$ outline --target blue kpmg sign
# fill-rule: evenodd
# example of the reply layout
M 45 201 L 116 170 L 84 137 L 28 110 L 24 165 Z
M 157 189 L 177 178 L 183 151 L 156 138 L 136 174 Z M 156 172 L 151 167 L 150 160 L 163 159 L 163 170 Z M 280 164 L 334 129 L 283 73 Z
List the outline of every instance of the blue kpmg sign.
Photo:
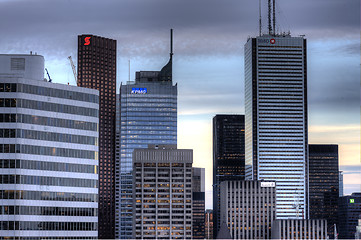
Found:
M 147 92 L 147 88 L 132 88 L 131 94 L 146 94 Z

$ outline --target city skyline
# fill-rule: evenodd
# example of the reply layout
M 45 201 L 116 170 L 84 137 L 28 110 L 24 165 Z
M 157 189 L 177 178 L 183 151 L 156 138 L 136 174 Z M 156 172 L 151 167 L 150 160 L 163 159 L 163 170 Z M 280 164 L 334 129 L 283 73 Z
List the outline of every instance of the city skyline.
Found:
M 0 43 L 0 53 L 22 53 L 27 54 L 32 51 L 44 56 L 46 66 L 54 82 L 75 85 L 75 81 L 67 57 L 76 58 L 77 36 L 81 34 L 93 34 L 117 40 L 117 93 L 121 82 L 124 84 L 129 78 L 128 60 L 130 59 L 130 79 L 134 80 L 135 71 L 160 69 L 168 61 L 169 43 L 168 33 L 170 28 L 174 28 L 174 48 L 173 81 L 178 84 L 179 107 L 178 124 L 178 148 L 194 149 L 194 166 L 206 167 L 206 199 L 210 199 L 212 188 L 212 118 L 217 114 L 244 114 L 244 60 L 243 51 L 247 36 L 258 36 L 258 1 L 229 1 L 227 5 L 207 0 L 207 8 L 202 8 L 205 1 L 192 2 L 188 1 L 170 3 L 165 1 L 123 1 L 119 3 L 115 1 L 108 1 L 101 6 L 93 1 L 79 1 L 75 2 L 55 1 L 51 6 L 44 1 L 0 1 L 0 31 L 4 33 Z M 276 14 L 279 24 L 294 35 L 305 34 L 308 42 L 309 143 L 336 144 L 340 145 L 340 170 L 344 171 L 345 195 L 360 190 L 360 84 L 360 51 L 359 26 L 360 6 L 359 1 L 302 1 L 293 2 L 279 0 Z M 212 201 L 207 201 L 206 208 L 210 208 Z M 263 13 L 267 9 L 263 0 Z

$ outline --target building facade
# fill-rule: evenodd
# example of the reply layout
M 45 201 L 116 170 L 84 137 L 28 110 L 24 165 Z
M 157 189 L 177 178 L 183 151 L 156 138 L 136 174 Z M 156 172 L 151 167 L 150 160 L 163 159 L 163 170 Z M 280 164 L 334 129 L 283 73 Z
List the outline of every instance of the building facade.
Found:
M 356 226 L 358 226 L 358 221 L 361 217 L 361 193 L 352 193 L 351 195 L 345 196 L 339 198 L 339 207 L 338 211 L 339 223 L 338 228 L 339 234 L 338 238 L 341 239 L 353 239 L 355 238 Z
M 80 35 L 78 38 L 78 77 L 77 86 L 99 90 L 99 180 L 99 220 L 99 238 L 111 239 L 115 238 L 115 128 L 116 106 L 116 51 L 117 49 L 116 40 L 106 38 L 92 35 Z
M 329 239 L 327 232 L 327 220 L 323 219 L 284 219 L 280 220 L 275 220 L 272 224 L 272 235 L 271 239 L 318 239 L 320 240 L 325 239 Z
M 213 239 L 213 209 L 207 209 L 205 212 L 205 239 Z
M 133 238 L 138 239 L 192 239 L 192 174 L 193 150 L 177 149 L 175 145 L 154 145 L 146 149 L 134 149 L 133 155 Z
M 0 222 L 0 237 L 11 239 L 97 239 L 98 235 L 98 111 L 99 92 L 95 90 L 53 83 L 44 81 L 44 58 L 39 55 L 0 55 Z
M 205 183 L 205 168 L 197 168 L 193 167 L 192 170 L 192 208 L 193 212 L 192 223 L 192 232 L 193 230 L 192 237 L 194 239 L 205 239 Z
M 339 172 L 338 149 L 338 145 L 330 145 L 310 144 L 309 148 L 309 215 L 310 219 L 326 219 L 328 224 L 329 234 L 330 238 L 333 238 L 333 226 L 338 223 L 338 208 L 339 186 Z
M 141 148 L 148 148 L 148 144 L 164 144 L 177 145 L 177 85 L 172 83 L 172 52 L 169 61 L 160 71 L 144 71 L 136 72 L 136 77 L 134 82 L 129 82 L 125 85 L 121 85 L 120 90 L 120 97 L 119 101 L 117 134 L 119 147 L 116 157 L 116 238 L 125 239 L 132 238 L 132 154 L 134 149 Z
M 220 198 L 221 202 L 220 207 L 220 216 L 221 225 L 224 224 L 228 227 L 232 239 L 268 239 L 271 235 L 271 225 L 276 217 L 276 182 L 254 181 L 223 181 L 220 185 Z
M 342 197 L 343 195 L 343 171 L 339 171 L 339 197 Z
M 246 165 L 245 170 L 246 179 L 277 181 L 277 218 L 283 219 L 292 218 L 307 218 L 307 170 L 308 145 L 307 102 L 307 73 L 306 40 L 302 37 L 294 37 L 286 35 L 264 35 L 248 39 L 245 45 L 245 150 Z
M 216 115 L 213 119 L 213 193 L 214 227 L 214 237 L 215 239 L 220 228 L 220 218 L 219 205 L 220 203 L 219 186 L 222 181 L 233 180 L 245 180 L 245 150 L 244 119 L 244 115 Z

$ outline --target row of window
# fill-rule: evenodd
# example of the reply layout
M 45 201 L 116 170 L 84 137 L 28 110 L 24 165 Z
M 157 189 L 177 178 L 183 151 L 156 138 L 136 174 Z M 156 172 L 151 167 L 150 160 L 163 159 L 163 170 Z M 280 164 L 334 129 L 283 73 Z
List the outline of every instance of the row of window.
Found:
M 98 152 L 85 150 L 70 149 L 64 148 L 60 148 L 40 146 L 29 145 L 11 144 L 0 144 L 0 153 L 19 153 L 39 155 L 56 156 L 62 157 L 81 158 L 98 160 Z
M 45 111 L 65 113 L 77 115 L 90 116 L 94 117 L 98 117 L 98 109 L 88 108 L 76 106 L 60 104 L 54 103 L 44 102 L 32 100 L 24 99 L 4 98 L 0 98 L 0 107 L 15 107 L 32 109 Z
M 177 112 L 176 111 L 172 112 L 168 111 L 157 112 L 149 111 L 134 111 L 132 112 L 125 112 L 120 115 L 123 117 L 133 117 L 137 116 L 148 117 L 158 117 L 171 116 L 175 117 L 177 116 Z
M 98 239 L 98 237 L 63 237 L 65 236 L 57 237 L 43 237 L 42 235 L 41 240 L 52 240 L 59 239 L 66 240 L 64 239 L 75 240 L 82 239 L 82 240 L 86 239 L 84 240 L 94 239 Z M 12 234 L 11 237 L 0 237 L 0 240 L 6 240 L 10 239 L 15 240 L 39 240 L 39 237 L 14 237 Z
M 91 202 L 98 202 L 98 194 L 84 193 L 59 192 L 32 191 L 18 190 L 0 190 L 0 199 L 13 199 L 36 200 L 58 201 Z
M 36 86 L 24 84 L 17 84 L 17 91 L 20 92 L 38 95 L 59 98 L 75 100 L 94 103 L 98 104 L 99 102 L 99 98 L 97 95 L 78 92 L 68 91 L 70 90 L 65 90 Z M 0 92 L 1 90 L 1 83 L 0 85 Z M 16 91 L 16 86 L 15 89 Z
M 34 215 L 57 216 L 98 216 L 98 209 L 96 208 L 86 208 L 64 207 L 56 207 L 36 206 L 0 206 L 0 215 Z
M 166 122 L 160 121 L 150 121 L 145 120 L 141 121 L 142 120 L 133 121 L 131 120 L 127 121 L 127 119 L 123 117 L 121 124 L 123 126 L 134 126 L 138 125 L 143 126 L 177 126 L 177 121 L 170 122 L 164 121 Z
M 0 83 L 0 92 L 17 92 L 17 84 L 15 83 Z
M 21 175 L 17 175 L 13 174 L 15 175 L 0 175 L 0 184 L 25 184 L 36 185 L 55 186 L 59 186 L 80 187 L 97 188 L 98 180 L 90 179 L 67 178 L 59 177 L 36 176 Z
M 47 222 L 25 221 L 1 221 L 0 224 L 0 230 L 43 230 L 47 231 L 51 230 L 56 231 L 96 231 L 98 230 L 97 225 L 97 223 L 93 222 Z
M 50 162 L 42 161 L 18 160 L 20 159 L 0 159 L 0 168 L 4 168 L 33 169 L 37 170 L 58 171 L 71 172 L 90 173 L 94 173 L 94 174 L 98 173 L 98 166 L 94 165 L 75 164 L 69 163 Z
M 96 123 L 80 121 L 64 119 L 53 118 L 47 117 L 38 116 L 21 114 L 6 114 L 0 113 L 0 122 L 13 122 L 24 123 L 40 125 L 58 127 L 65 128 L 69 128 L 83 130 L 97 131 L 98 128 L 98 124 Z
M 98 145 L 98 138 L 94 137 L 85 136 L 79 135 L 75 135 L 67 134 L 52 132 L 47 132 L 30 130 L 18 129 L 0 129 L 0 138 L 22 138 L 40 140 L 51 141 L 82 144 L 93 145 Z

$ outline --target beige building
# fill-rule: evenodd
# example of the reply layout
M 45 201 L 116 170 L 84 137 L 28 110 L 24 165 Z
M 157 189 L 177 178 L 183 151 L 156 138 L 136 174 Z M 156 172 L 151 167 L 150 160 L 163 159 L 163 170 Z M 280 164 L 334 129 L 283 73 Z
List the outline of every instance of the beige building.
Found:
M 221 218 L 220 216 L 221 227 L 223 223 L 229 230 L 230 236 L 234 239 L 266 239 L 271 237 L 271 226 L 272 222 L 276 217 L 276 186 L 275 182 L 254 181 L 225 181 L 220 184 L 220 198 L 221 202 L 220 207 Z M 218 233 L 217 238 L 221 235 Z
M 272 239 L 328 239 L 327 232 L 327 220 L 323 219 L 284 219 L 280 220 L 277 220 L 272 223 Z
M 193 150 L 177 149 L 175 145 L 162 145 L 156 146 L 152 145 L 147 149 L 135 149 L 133 153 L 133 238 L 138 239 L 192 239 L 192 174 Z

